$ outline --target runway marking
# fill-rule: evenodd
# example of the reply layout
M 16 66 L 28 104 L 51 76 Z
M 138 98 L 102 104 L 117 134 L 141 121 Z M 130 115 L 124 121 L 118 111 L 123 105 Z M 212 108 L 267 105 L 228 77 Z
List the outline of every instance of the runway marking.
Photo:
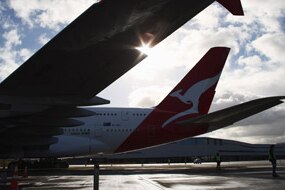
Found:
M 161 185 L 157 184 L 153 181 L 140 175 L 141 176 L 137 176 L 139 177 L 150 184 L 158 188 L 159 189 L 164 190 L 163 186 L 162 188 Z

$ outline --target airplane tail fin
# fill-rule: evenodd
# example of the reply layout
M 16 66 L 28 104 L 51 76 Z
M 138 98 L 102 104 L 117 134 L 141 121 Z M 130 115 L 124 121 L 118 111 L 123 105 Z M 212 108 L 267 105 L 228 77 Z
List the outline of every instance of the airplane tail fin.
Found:
M 208 112 L 215 93 L 215 89 L 221 74 L 223 68 L 230 50 L 230 48 L 222 47 L 216 47 L 210 49 L 206 54 L 194 67 L 167 96 L 156 108 L 156 109 L 173 113 L 173 114 L 177 114 L 177 118 L 172 118 L 172 120 L 179 118 L 184 115 L 197 114 L 201 115 L 209 113 Z M 165 125 L 171 122 L 171 121 L 167 121 Z
M 241 2 L 240 0 L 216 0 L 227 9 L 228 9 L 228 11 L 232 13 L 234 15 L 244 15 L 244 13 Z
M 180 127 L 181 125 L 179 122 L 195 118 L 198 116 L 204 116 L 208 111 L 215 93 L 215 89 L 230 50 L 229 48 L 223 47 L 216 47 L 210 49 L 206 54 L 178 84 L 166 97 L 161 103 L 156 106 L 152 112 L 145 118 L 131 135 L 120 146 L 115 152 L 122 152 L 127 150 L 143 148 L 177 140 L 205 133 L 207 132 L 209 126 L 198 127 L 200 128 L 186 127 Z

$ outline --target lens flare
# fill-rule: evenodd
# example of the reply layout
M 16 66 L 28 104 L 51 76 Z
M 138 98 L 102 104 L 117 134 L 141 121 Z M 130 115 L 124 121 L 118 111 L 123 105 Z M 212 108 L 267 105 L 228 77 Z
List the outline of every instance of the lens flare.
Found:
M 151 51 L 151 49 L 149 45 L 150 44 L 142 44 L 142 46 L 135 48 L 138 50 L 142 53 L 146 55 L 150 55 Z

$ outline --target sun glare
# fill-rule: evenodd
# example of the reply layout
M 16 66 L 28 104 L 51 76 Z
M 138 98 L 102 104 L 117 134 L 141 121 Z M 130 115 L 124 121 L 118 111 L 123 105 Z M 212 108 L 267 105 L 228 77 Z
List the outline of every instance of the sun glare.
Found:
M 148 44 L 142 44 L 142 46 L 135 48 L 138 50 L 142 53 L 146 55 L 150 55 L 151 51 L 151 49 Z

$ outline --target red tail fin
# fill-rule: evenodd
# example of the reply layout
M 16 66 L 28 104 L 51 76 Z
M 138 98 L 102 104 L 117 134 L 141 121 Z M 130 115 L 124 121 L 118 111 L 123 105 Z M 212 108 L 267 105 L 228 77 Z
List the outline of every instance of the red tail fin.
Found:
M 177 122 L 197 116 L 208 112 L 211 103 L 215 92 L 215 88 L 219 79 L 230 49 L 223 47 L 217 47 L 209 50 L 207 53 L 161 103 L 142 121 L 136 129 L 118 148 L 115 152 L 122 152 L 128 150 L 143 148 L 177 140 L 193 136 L 202 134 L 207 132 L 209 126 L 189 127 L 182 127 L 177 125 Z
M 241 2 L 240 0 L 216 0 L 227 9 L 234 15 L 244 15 L 244 14 Z
M 155 109 L 163 110 L 175 113 L 185 112 L 186 111 L 194 113 L 204 114 L 208 113 L 211 103 L 215 93 L 215 89 L 219 79 L 230 49 L 223 47 L 217 47 L 210 49 L 207 53 L 195 66 L 182 80 Z

